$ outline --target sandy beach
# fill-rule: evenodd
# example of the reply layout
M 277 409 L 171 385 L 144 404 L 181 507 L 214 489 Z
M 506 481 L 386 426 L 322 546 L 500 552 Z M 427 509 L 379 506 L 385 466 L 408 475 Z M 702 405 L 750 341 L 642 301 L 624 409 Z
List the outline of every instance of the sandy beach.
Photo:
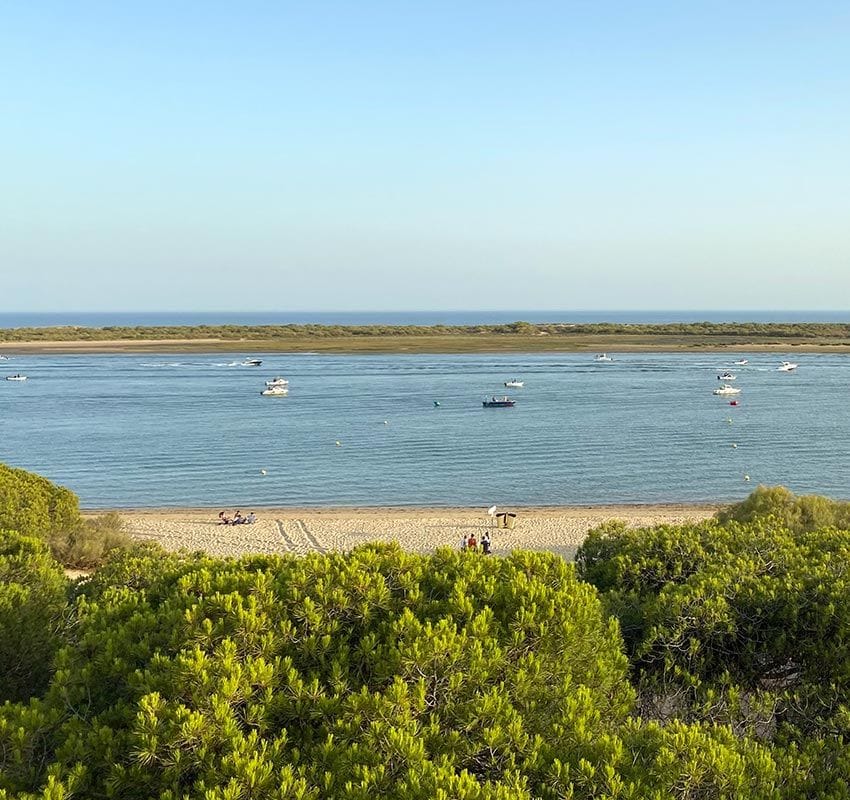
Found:
M 196 338 L 51 340 L 47 339 L 0 341 L 0 354 L 15 357 L 34 355 L 92 355 L 97 354 L 226 355 L 314 353 L 357 354 L 522 353 L 641 353 L 710 352 L 719 354 L 732 353 L 850 353 L 850 344 L 843 338 L 824 338 L 779 337 L 767 340 L 756 340 L 752 337 L 737 335 L 711 337 L 664 335 L 607 335 L 559 336 L 535 334 L 526 336 L 370 336 L 243 339 Z
M 217 524 L 218 509 L 194 509 L 120 510 L 129 533 L 139 541 L 155 541 L 168 550 L 200 550 L 212 555 L 233 556 L 251 553 L 265 553 L 302 555 L 311 552 L 346 551 L 366 542 L 398 542 L 406 551 L 426 553 L 440 546 L 459 547 L 460 539 L 473 533 L 479 538 L 485 530 L 490 531 L 494 553 L 506 553 L 517 548 L 551 551 L 571 559 L 589 530 L 608 520 L 619 519 L 632 526 L 685 523 L 706 519 L 714 514 L 720 506 L 698 505 L 635 505 L 556 508 L 506 509 L 517 513 L 514 530 L 496 528 L 484 509 L 255 509 L 259 520 L 251 525 L 228 526 Z M 241 509 L 244 515 L 252 509 Z

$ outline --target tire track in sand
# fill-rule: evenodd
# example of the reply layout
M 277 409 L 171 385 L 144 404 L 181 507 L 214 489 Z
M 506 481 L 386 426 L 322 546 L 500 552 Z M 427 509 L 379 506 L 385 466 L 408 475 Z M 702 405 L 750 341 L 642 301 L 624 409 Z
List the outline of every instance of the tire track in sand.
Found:
M 288 551 L 292 553 L 296 553 L 296 547 L 292 540 L 286 531 L 281 520 L 275 520 L 277 526 L 280 534 Z
M 321 544 L 318 540 L 309 530 L 303 520 L 299 519 L 294 521 L 301 531 L 307 543 L 309 549 L 322 553 L 327 553 L 327 548 Z

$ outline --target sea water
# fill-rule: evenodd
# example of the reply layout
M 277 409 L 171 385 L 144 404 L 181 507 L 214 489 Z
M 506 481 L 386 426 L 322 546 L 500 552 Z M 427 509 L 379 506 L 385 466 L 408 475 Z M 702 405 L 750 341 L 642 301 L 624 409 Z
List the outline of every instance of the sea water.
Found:
M 30 378 L 24 383 L 0 381 L 0 461 L 40 473 L 74 490 L 85 507 L 390 505 L 481 506 L 731 501 L 742 498 L 759 483 L 787 485 L 794 490 L 850 498 L 850 357 L 841 355 L 749 354 L 747 367 L 731 366 L 739 354 L 614 354 L 614 363 L 595 363 L 592 354 L 480 355 L 297 355 L 247 353 L 238 355 L 22 355 L 0 363 L 0 375 L 22 372 Z M 724 369 L 737 373 L 738 407 L 712 394 Z M 280 374 L 291 382 L 288 397 L 262 397 L 264 381 Z M 518 400 L 515 408 L 484 409 L 482 398 L 507 394 Z M 784 357 L 800 364 L 796 373 L 775 371 Z M 248 355 L 264 359 L 259 369 L 239 364 Z M 505 389 L 502 383 L 515 377 L 526 382 L 522 389 Z

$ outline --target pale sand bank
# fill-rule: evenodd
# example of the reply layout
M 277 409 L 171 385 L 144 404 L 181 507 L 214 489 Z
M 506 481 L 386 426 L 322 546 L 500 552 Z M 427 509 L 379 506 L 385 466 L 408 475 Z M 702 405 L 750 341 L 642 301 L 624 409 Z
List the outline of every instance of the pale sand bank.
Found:
M 459 547 L 461 537 L 491 531 L 494 553 L 505 553 L 517 548 L 550 551 L 572 558 L 589 530 L 608 520 L 619 519 L 634 527 L 701 521 L 713 515 L 720 506 L 644 505 L 555 508 L 511 509 L 518 515 L 514 530 L 494 528 L 483 509 L 255 509 L 259 520 L 252 525 L 226 526 L 217 524 L 218 509 L 150 510 L 120 510 L 134 539 L 156 541 L 168 550 L 200 550 L 213 555 L 232 556 L 250 553 L 303 554 L 311 552 L 346 551 L 366 542 L 396 542 L 407 551 L 427 553 L 440 546 Z M 242 508 L 243 515 L 252 509 Z

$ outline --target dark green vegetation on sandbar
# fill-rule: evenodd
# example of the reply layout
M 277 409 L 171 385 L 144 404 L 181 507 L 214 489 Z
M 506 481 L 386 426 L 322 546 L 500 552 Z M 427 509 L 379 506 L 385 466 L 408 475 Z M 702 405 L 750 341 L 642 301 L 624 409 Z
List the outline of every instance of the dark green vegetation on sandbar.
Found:
M 772 324 L 756 323 L 629 324 L 536 324 L 517 322 L 499 325 L 449 326 L 340 326 L 309 325 L 158 327 L 113 327 L 97 328 L 63 327 L 0 329 L 0 346 L 5 351 L 23 350 L 48 352 L 79 351 L 95 352 L 145 350 L 179 352 L 192 351 L 317 352 L 482 352 L 505 351 L 522 352 L 720 350 L 796 350 L 816 352 L 850 352 L 850 325 L 817 323 Z
M 129 800 L 320 800 L 433 800 L 647 800 L 847 798 L 850 777 L 850 516 L 848 504 L 764 488 L 705 523 L 634 530 L 612 522 L 591 533 L 572 564 L 553 554 L 517 551 L 504 559 L 442 549 L 429 556 L 411 555 L 394 546 L 364 545 L 347 554 L 221 559 L 139 545 L 113 548 L 92 576 L 70 582 L 43 542 L 53 525 L 75 525 L 69 498 L 19 471 L 8 471 L 0 491 L 16 493 L 1 511 L 0 548 L 0 703 L 0 800 L 124 799 Z M 31 496 L 41 508 L 22 523 Z

